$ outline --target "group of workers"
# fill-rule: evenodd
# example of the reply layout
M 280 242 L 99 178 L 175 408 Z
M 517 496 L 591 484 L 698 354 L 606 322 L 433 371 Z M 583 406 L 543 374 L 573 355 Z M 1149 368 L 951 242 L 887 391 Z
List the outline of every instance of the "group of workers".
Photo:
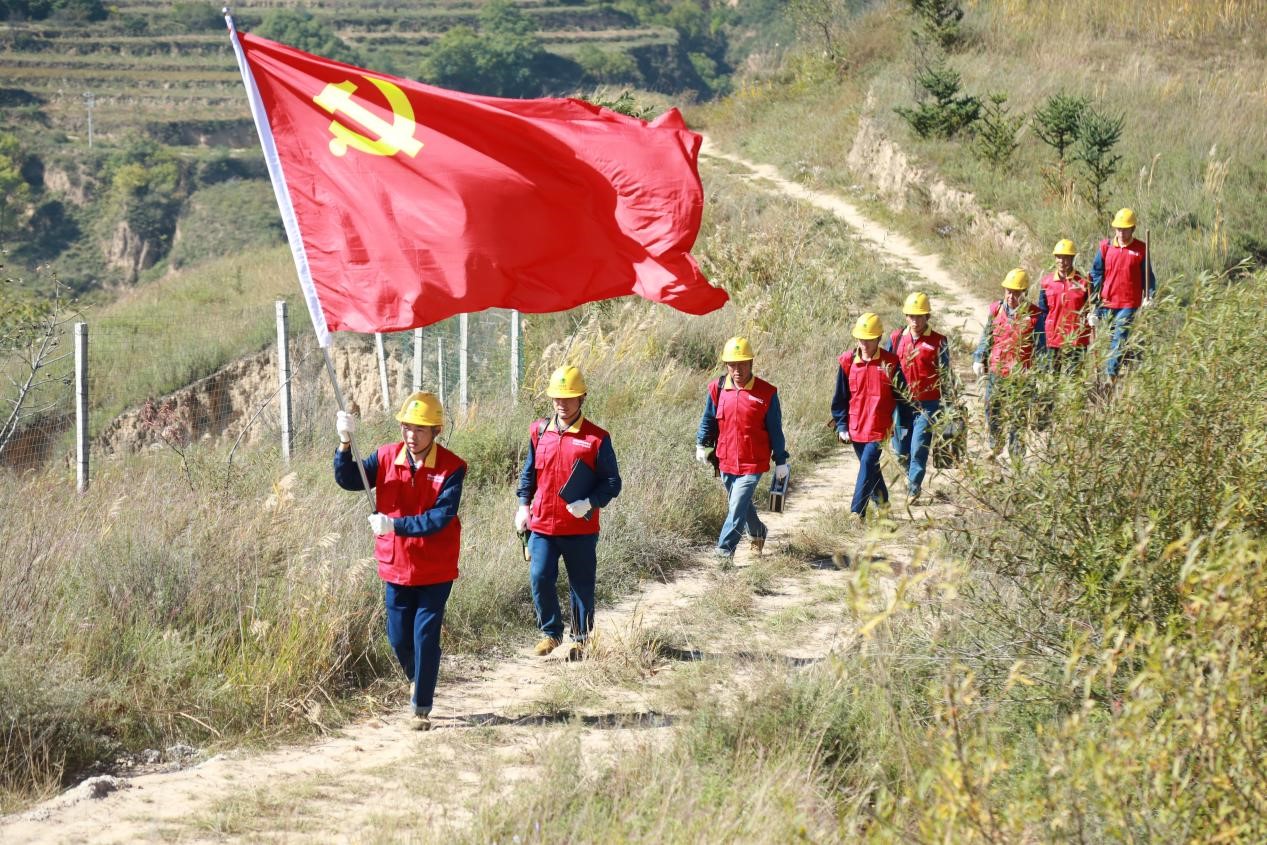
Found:
M 335 421 L 340 443 L 333 460 L 336 484 L 347 490 L 374 489 L 375 511 L 369 518 L 385 601 L 388 640 L 411 686 L 412 726 L 428 729 L 440 664 L 440 633 L 446 603 L 458 573 L 461 527 L 458 513 L 467 463 L 436 441 L 444 424 L 440 399 L 430 392 L 415 392 L 397 414 L 402 440 L 381 446 L 357 465 L 351 446 L 357 418 L 341 409 Z M 553 414 L 532 423 L 518 486 L 514 528 L 526 537 L 530 590 L 541 638 L 533 651 L 544 658 L 562 645 L 564 623 L 557 590 L 560 557 L 568 575 L 571 602 L 569 660 L 583 660 L 594 628 L 597 551 L 601 510 L 621 493 L 621 479 L 610 434 L 582 414 L 588 388 L 578 367 L 565 365 L 552 372 L 547 388 Z M 882 443 L 891 436 L 893 452 L 905 470 L 909 503 L 921 498 L 934 431 L 944 401 L 954 389 L 949 338 L 930 328 L 931 304 L 927 293 L 913 292 L 903 302 L 906 325 L 885 336 L 880 316 L 869 312 L 858 318 L 851 333 L 857 345 L 839 356 L 831 412 L 837 439 L 852 447 L 860 463 L 850 510 L 863 518 L 870 503 L 886 504 L 889 497 L 880 466 Z M 1135 212 L 1123 208 L 1113 220 L 1114 237 L 1101 243 L 1088 280 L 1074 269 L 1075 244 L 1062 238 L 1053 251 L 1058 267 L 1041 279 L 1037 306 L 1026 301 L 1029 275 L 1019 267 L 1005 275 L 1003 297 L 989 306 L 989 318 L 974 356 L 973 372 L 986 379 L 987 427 L 993 451 L 999 437 L 994 401 L 1009 376 L 1027 370 L 1041 352 L 1062 369 L 1079 362 L 1098 323 L 1112 327 L 1107 376 L 1113 380 L 1120 372 L 1125 341 L 1137 309 L 1148 304 L 1156 288 L 1144 243 L 1134 238 Z M 777 387 L 753 374 L 754 351 L 748 339 L 739 335 L 726 341 L 720 357 L 726 372 L 708 383 L 696 440 L 696 460 L 715 463 L 729 501 L 713 554 L 728 566 L 745 534 L 754 553 L 762 554 L 768 532 L 753 503 L 758 484 L 773 462 L 776 482 L 787 482 L 789 467 Z

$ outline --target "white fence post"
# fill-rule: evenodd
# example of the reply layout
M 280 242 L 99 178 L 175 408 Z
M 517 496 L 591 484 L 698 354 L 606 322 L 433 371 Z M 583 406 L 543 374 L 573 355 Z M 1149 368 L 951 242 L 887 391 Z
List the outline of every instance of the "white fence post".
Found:
M 423 360 L 423 328 L 417 328 L 413 330 L 414 349 L 413 350 L 413 361 L 412 388 L 413 392 L 419 392 L 422 388 Z
M 513 309 L 510 313 L 511 320 L 510 331 L 510 388 L 512 401 L 516 401 L 519 389 L 520 367 L 519 361 L 520 357 L 520 313 Z
M 376 349 L 379 371 L 383 405 L 384 411 L 390 413 L 391 409 L 391 405 L 384 342 L 382 333 L 375 333 Z
M 288 344 L 288 305 L 283 299 L 275 302 L 276 314 L 277 346 L 278 358 L 279 402 L 282 454 L 284 460 L 288 465 L 292 457 L 293 443 L 293 413 L 291 383 L 291 374 Z
M 88 489 L 90 481 L 89 463 L 90 457 L 90 447 L 88 435 L 89 422 L 88 383 L 88 325 L 84 322 L 78 322 L 74 326 L 75 392 L 77 491 L 82 494 Z
M 459 317 L 459 330 L 460 336 L 459 341 L 459 406 L 461 414 L 465 417 L 468 407 L 468 359 L 469 325 L 468 314 L 462 313 Z

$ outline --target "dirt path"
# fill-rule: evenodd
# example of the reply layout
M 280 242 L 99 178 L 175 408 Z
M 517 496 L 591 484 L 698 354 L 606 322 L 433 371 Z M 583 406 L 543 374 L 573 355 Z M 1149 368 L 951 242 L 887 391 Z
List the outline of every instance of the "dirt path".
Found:
M 436 841 L 467 823 L 481 802 L 494 801 L 543 769 L 553 742 L 570 735 L 593 760 L 616 755 L 624 749 L 667 741 L 677 720 L 690 712 L 689 690 L 710 682 L 733 688 L 752 664 L 781 665 L 793 672 L 847 646 L 858 635 L 845 607 L 846 576 L 825 560 L 812 567 L 777 554 L 820 522 L 839 516 L 851 491 L 857 464 L 843 450 L 795 480 L 785 514 L 762 514 L 771 529 L 770 560 L 754 560 L 745 546 L 737 553 L 735 570 L 724 572 L 705 559 L 669 583 L 652 583 L 614 608 L 600 608 L 594 659 L 577 664 L 562 662 L 563 649 L 544 661 L 525 651 L 493 660 L 445 659 L 437 697 L 436 728 L 427 734 L 408 730 L 403 689 L 397 714 L 350 725 L 317 743 L 259 754 L 224 753 L 186 769 L 122 779 L 99 777 L 27 812 L 0 820 L 0 842 L 208 842 L 232 839 L 311 841 Z M 759 184 L 830 210 L 894 261 L 906 262 L 947 300 L 938 311 L 963 316 L 959 331 L 975 337 L 984 305 L 905 239 L 872 222 L 846 201 L 787 182 L 772 169 L 706 148 L 705 153 L 748 169 Z M 899 572 L 916 546 L 935 541 L 933 525 L 952 512 L 952 505 L 934 503 L 885 542 L 862 538 L 849 554 L 884 554 Z M 947 479 L 932 477 L 927 484 L 935 492 Z

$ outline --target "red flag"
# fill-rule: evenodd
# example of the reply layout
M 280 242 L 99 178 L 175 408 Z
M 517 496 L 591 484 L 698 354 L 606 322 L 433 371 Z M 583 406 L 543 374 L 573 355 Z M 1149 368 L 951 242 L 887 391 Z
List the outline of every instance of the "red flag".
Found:
M 649 123 L 574 99 L 513 100 L 456 93 L 325 59 L 248 34 L 238 34 L 229 26 L 306 299 L 321 343 L 328 346 L 330 331 L 396 331 L 427 325 L 459 313 L 501 307 L 536 313 L 563 310 L 587 302 L 634 293 L 691 314 L 704 314 L 723 305 L 728 295 L 707 282 L 689 252 L 698 234 L 704 200 L 696 163 L 701 137 L 687 129 L 676 108 Z

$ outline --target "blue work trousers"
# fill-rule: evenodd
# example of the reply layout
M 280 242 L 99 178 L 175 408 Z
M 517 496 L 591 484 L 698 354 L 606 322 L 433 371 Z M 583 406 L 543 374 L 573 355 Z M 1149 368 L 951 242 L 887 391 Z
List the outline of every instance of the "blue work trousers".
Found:
M 1101 307 L 1097 312 L 1100 325 L 1110 325 L 1110 349 L 1105 371 L 1110 378 L 1115 377 L 1119 374 L 1125 355 L 1125 347 L 1137 309 L 1133 308 L 1125 308 L 1113 309 Z
M 928 457 L 933 435 L 933 426 L 940 408 L 940 400 L 915 401 L 915 410 L 906 405 L 898 405 L 894 414 L 895 423 L 893 439 L 893 449 L 898 458 L 907 464 L 908 492 L 913 495 L 920 491 L 926 474 Z
M 737 474 L 722 473 L 721 477 L 728 496 L 728 512 L 720 532 L 717 544 L 718 551 L 729 555 L 733 555 L 744 532 L 753 538 L 764 538 L 768 529 L 760 520 L 754 502 L 755 492 L 763 473 L 737 475 Z
M 404 586 L 385 582 L 385 602 L 388 640 L 406 676 L 415 686 L 412 704 L 415 709 L 431 707 L 438 678 L 441 655 L 441 628 L 445 606 L 451 592 L 453 581 L 420 586 Z
M 563 536 L 550 536 L 533 532 L 529 540 L 531 593 L 539 627 L 548 636 L 561 641 L 563 633 L 563 623 L 557 588 L 559 557 L 563 558 L 568 578 L 571 597 L 571 639 L 577 642 L 587 642 L 594 625 L 596 574 L 596 553 L 598 534 Z
M 878 504 L 888 502 L 889 496 L 880 467 L 881 441 L 866 443 L 852 442 L 853 448 L 860 462 L 851 509 L 854 514 L 864 515 L 869 502 L 874 501 Z
M 1014 392 L 1026 390 L 1026 386 L 1014 387 L 1016 383 L 1007 381 L 1002 377 L 991 374 L 986 377 L 984 392 L 984 410 L 987 433 L 987 445 L 993 455 L 1001 451 L 1000 438 L 1005 428 L 1009 455 L 1015 457 L 1021 454 L 1023 447 L 1021 438 L 1024 417 L 1022 413 L 1026 394 Z M 1018 374 L 1014 378 L 1024 377 Z

